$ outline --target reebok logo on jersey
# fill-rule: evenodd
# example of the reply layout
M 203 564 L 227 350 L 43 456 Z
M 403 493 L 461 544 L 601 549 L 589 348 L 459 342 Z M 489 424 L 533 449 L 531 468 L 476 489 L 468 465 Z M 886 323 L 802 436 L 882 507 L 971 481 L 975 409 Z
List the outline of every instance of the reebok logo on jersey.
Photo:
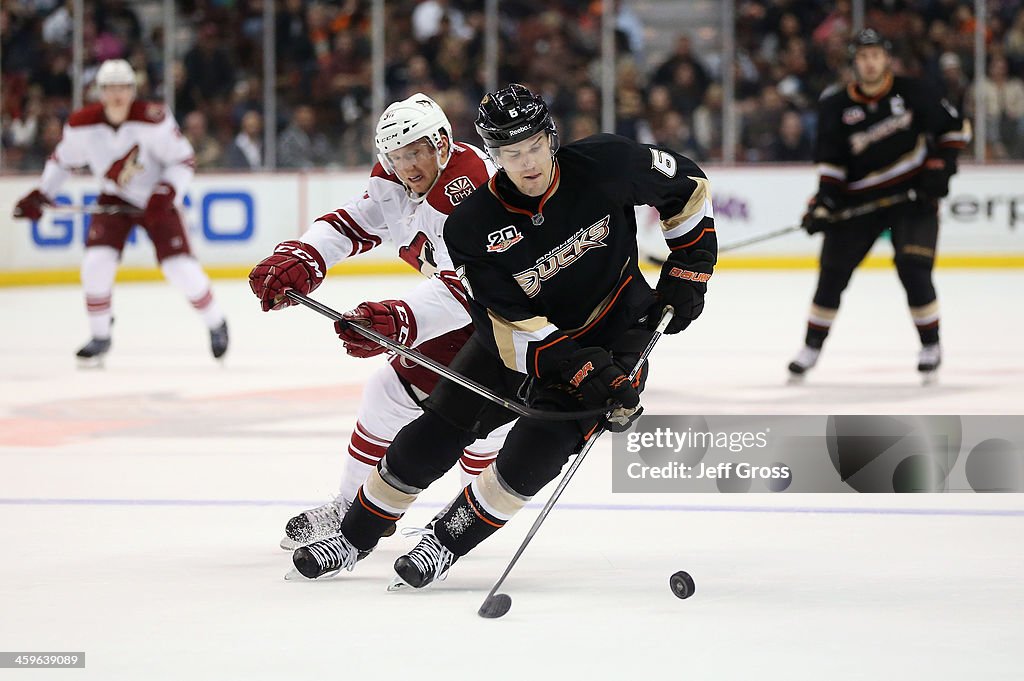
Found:
M 570 381 L 570 384 L 575 388 L 579 388 L 580 385 L 594 368 L 593 363 L 589 361 L 578 370 Z
M 491 232 L 488 236 L 487 252 L 492 253 L 499 253 L 504 252 L 523 239 L 523 236 L 515 226 L 510 225 L 502 229 Z
M 689 270 L 684 270 L 678 267 L 674 267 L 669 270 L 669 276 L 670 276 L 684 280 L 693 281 L 699 283 L 706 283 L 710 279 L 712 275 L 708 273 L 696 272 Z
M 135 175 L 143 170 L 143 166 L 138 163 L 139 145 L 135 144 L 124 156 L 114 162 L 110 167 L 105 174 L 105 178 L 110 179 L 119 186 L 124 187 L 128 184 Z
M 471 194 L 475 188 L 470 179 L 466 176 L 461 176 L 451 181 L 445 185 L 444 190 L 453 206 L 457 205 Z
M 534 297 L 540 292 L 542 283 L 554 277 L 558 272 L 579 260 L 587 251 L 606 246 L 605 240 L 610 232 L 610 215 L 606 215 L 593 225 L 581 229 L 562 244 L 538 259 L 535 266 L 514 275 L 515 278 L 528 297 Z

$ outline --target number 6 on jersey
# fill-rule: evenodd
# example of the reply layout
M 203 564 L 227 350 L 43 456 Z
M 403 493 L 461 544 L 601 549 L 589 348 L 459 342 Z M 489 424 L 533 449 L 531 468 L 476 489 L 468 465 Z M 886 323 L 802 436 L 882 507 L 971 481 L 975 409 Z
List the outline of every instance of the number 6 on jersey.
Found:
M 676 175 L 677 167 L 676 159 L 670 154 L 659 149 L 649 148 L 652 155 L 652 169 L 656 169 L 670 179 Z

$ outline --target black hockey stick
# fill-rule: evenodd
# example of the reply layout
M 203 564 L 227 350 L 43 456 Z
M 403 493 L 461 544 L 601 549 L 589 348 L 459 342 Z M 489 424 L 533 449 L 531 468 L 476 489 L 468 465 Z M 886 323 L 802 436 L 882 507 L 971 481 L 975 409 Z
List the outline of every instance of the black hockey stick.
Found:
M 413 349 L 378 333 L 374 330 L 346 319 L 342 314 L 296 291 L 290 289 L 285 292 L 286 297 L 352 329 L 364 337 L 375 342 L 389 350 L 410 361 L 414 362 L 494 403 L 503 407 L 522 417 L 550 421 L 571 421 L 588 419 L 604 415 L 609 410 L 605 407 L 578 411 L 552 411 L 532 408 L 518 401 L 501 397 L 484 386 L 458 373 Z
M 911 188 L 905 192 L 839 211 L 828 220 L 833 223 L 841 222 L 866 215 L 887 207 L 917 200 L 917 192 Z M 803 225 L 794 225 L 769 232 L 725 245 L 719 248 L 719 253 L 727 252 L 802 230 Z M 648 256 L 646 261 L 659 267 L 665 264 L 665 259 L 654 256 Z
M 485 618 L 499 618 L 505 615 L 511 607 L 511 597 L 506 594 L 497 592 L 513 568 L 567 486 L 592 446 L 605 429 L 600 423 L 578 454 L 536 519 L 525 538 L 500 577 L 494 585 L 478 610 L 478 615 Z M 630 382 L 635 378 L 671 320 L 675 311 L 667 305 L 649 343 L 640 356 L 629 376 Z

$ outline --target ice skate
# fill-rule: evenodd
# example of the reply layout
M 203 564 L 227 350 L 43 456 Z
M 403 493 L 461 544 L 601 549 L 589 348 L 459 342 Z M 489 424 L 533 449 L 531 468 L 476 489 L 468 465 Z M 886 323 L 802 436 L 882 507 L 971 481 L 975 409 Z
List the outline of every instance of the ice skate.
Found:
M 802 382 L 807 372 L 814 367 L 820 355 L 821 349 L 805 345 L 787 367 L 790 374 L 789 383 L 793 384 L 797 384 Z
M 103 366 L 105 355 L 109 352 L 111 345 L 111 339 L 92 338 L 89 342 L 80 349 L 76 354 L 80 367 L 94 367 L 99 368 Z
M 226 320 L 221 325 L 214 329 L 210 330 L 211 351 L 215 359 L 220 359 L 227 353 L 229 340 Z
M 941 363 L 941 346 L 936 342 L 935 344 L 924 345 L 920 351 L 918 359 L 918 371 L 921 373 L 923 384 L 928 385 L 935 383 L 937 379 L 937 371 Z
M 293 517 L 286 522 L 285 535 L 279 544 L 282 549 L 293 551 L 304 545 L 336 535 L 340 533 L 341 521 L 351 504 L 339 496 L 334 500 L 312 509 L 307 510 Z
M 284 577 L 289 581 L 303 578 L 311 580 L 335 575 L 343 569 L 351 571 L 357 562 L 370 554 L 371 550 L 362 551 L 353 546 L 342 534 L 317 541 L 297 549 L 292 556 L 294 569 Z
M 341 522 L 352 503 L 339 497 L 332 501 L 294 516 L 286 523 L 285 536 L 279 544 L 282 549 L 292 551 L 300 547 L 316 541 L 330 537 L 340 533 Z M 392 524 L 383 532 L 382 537 L 390 537 L 396 532 L 396 525 Z
M 436 581 L 443 581 L 447 576 L 449 570 L 458 557 L 442 545 L 435 536 L 432 528 L 408 528 L 403 531 L 403 536 L 421 536 L 420 541 L 410 552 L 398 558 L 394 565 L 397 576 L 387 590 L 393 591 L 406 587 L 423 588 Z

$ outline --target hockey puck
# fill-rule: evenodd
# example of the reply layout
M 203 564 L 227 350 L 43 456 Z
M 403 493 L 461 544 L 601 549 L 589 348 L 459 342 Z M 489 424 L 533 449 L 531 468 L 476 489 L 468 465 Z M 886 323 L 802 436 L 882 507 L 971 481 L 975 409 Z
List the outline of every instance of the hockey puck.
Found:
M 686 571 L 678 571 L 671 576 L 669 581 L 670 587 L 674 595 L 680 599 L 686 599 L 693 595 L 695 588 L 695 583 L 691 576 Z

